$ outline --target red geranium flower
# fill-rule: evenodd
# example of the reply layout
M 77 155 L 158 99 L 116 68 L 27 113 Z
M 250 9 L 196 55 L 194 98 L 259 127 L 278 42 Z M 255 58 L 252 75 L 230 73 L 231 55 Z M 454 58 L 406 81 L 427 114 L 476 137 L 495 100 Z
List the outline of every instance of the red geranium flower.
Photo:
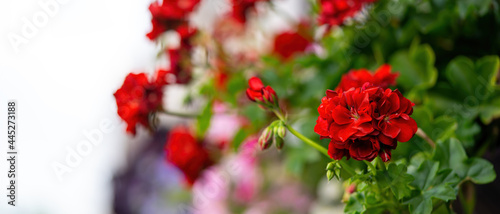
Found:
M 177 167 L 182 171 L 185 176 L 186 180 L 191 186 L 201 174 L 202 171 L 208 167 L 213 164 L 208 153 L 202 145 L 196 139 L 188 128 L 180 126 L 171 130 L 168 137 L 167 142 L 164 149 L 166 153 L 166 160 L 171 163 Z
M 330 27 L 335 26 L 342 25 L 346 19 L 352 17 L 361 10 L 363 6 L 367 3 L 373 2 L 377 0 L 320 0 L 321 7 L 320 14 L 317 21 L 321 24 L 326 24 Z
M 136 125 L 141 124 L 149 129 L 149 124 L 148 120 L 149 114 L 161 108 L 163 93 L 162 88 L 165 84 L 161 83 L 159 80 L 149 81 L 145 73 L 135 74 L 131 73 L 127 75 L 121 88 L 114 93 L 118 110 L 118 114 L 127 124 L 127 132 L 135 135 L 136 131 Z
M 152 15 L 152 31 L 146 35 L 150 40 L 154 40 L 162 33 L 168 30 L 176 29 L 178 26 L 186 24 L 188 16 L 200 2 L 200 0 L 163 0 L 160 6 L 160 2 L 154 2 L 148 7 Z
M 275 91 L 269 86 L 264 87 L 264 86 L 261 80 L 257 77 L 252 77 L 249 81 L 249 87 L 246 91 L 246 93 L 249 99 L 253 101 L 258 101 L 263 102 L 269 104 L 275 104 L 275 100 L 277 103 L 277 95 Z
M 270 1 L 268 0 L 231 0 L 232 4 L 232 9 L 231 16 L 237 21 L 242 24 L 246 23 L 247 19 L 248 12 L 255 9 L 255 4 L 260 1 Z
M 170 62 L 170 73 L 174 75 L 175 77 L 175 82 L 179 84 L 185 84 L 189 83 L 192 78 L 192 75 L 190 61 L 190 51 L 186 49 L 170 49 L 168 50 L 168 54 Z
M 332 159 L 339 160 L 343 157 L 352 158 L 356 160 L 373 160 L 377 155 L 381 156 L 383 161 L 388 161 L 391 157 L 391 150 L 395 149 L 397 145 L 397 141 L 401 142 L 405 142 L 411 139 L 418 129 L 416 122 L 410 116 L 412 113 L 414 104 L 403 96 L 398 90 L 384 89 L 377 86 L 370 86 L 370 83 L 365 83 L 364 87 L 351 88 L 345 92 L 341 90 L 337 91 L 328 90 L 318 109 L 319 115 L 314 131 L 322 137 L 331 139 L 329 146 L 329 153 Z
M 353 87 L 362 87 L 367 81 L 373 86 L 378 86 L 385 89 L 392 85 L 395 85 L 395 81 L 399 73 L 391 73 L 391 66 L 387 64 L 384 64 L 377 69 L 374 74 L 367 70 L 366 69 L 352 70 L 343 76 L 337 88 L 339 90 L 346 91 Z
M 274 47 L 273 52 L 285 59 L 288 59 L 295 54 L 298 53 L 304 52 L 311 42 L 309 39 L 296 32 L 285 32 L 276 36 L 274 40 Z

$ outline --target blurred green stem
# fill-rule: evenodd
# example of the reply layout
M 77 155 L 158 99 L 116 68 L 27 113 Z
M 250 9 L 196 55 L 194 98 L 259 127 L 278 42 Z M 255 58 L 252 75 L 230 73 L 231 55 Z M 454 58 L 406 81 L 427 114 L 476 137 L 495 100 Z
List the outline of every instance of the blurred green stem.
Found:
M 168 115 L 174 116 L 188 118 L 195 118 L 199 116 L 200 115 L 187 113 L 173 112 L 162 109 L 162 110 L 157 111 Z
M 420 128 L 419 127 L 416 133 L 416 135 L 417 135 L 422 138 L 433 148 L 435 148 L 436 145 L 434 141 Z
M 376 169 L 374 165 L 370 162 L 365 160 L 362 161 L 369 167 L 367 168 L 370 168 L 373 174 L 376 175 Z
M 326 148 L 322 147 L 322 146 L 306 137 L 294 129 L 289 125 L 285 123 L 286 128 L 294 135 L 298 138 L 300 139 L 310 146 L 322 153 L 329 158 L 331 158 L 330 157 Z

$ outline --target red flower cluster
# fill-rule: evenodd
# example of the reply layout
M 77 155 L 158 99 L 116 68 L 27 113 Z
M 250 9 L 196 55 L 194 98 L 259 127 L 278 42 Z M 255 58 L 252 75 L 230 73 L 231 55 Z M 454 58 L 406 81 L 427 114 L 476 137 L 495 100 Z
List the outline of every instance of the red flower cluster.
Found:
M 395 149 L 397 145 L 397 141 L 401 142 L 405 142 L 411 139 L 417 131 L 417 124 L 410 116 L 413 111 L 413 103 L 407 99 L 397 90 L 385 89 L 365 83 L 363 87 L 351 88 L 347 91 L 339 90 L 337 91 L 327 90 L 326 96 L 322 98 L 322 102 L 318 109 L 319 115 L 314 131 L 322 137 L 331 139 L 329 146 L 329 153 L 332 159 L 339 160 L 346 155 L 347 158 L 351 157 L 356 160 L 366 160 L 371 161 L 379 154 L 384 161 L 390 160 L 391 156 L 391 150 Z
M 232 8 L 231 17 L 235 20 L 242 24 L 246 23 L 247 19 L 248 12 L 255 9 L 255 4 L 260 1 L 264 2 L 265 1 L 270 1 L 268 0 L 231 0 L 232 4 Z
M 157 78 L 166 83 L 173 83 L 184 84 L 189 83 L 192 78 L 191 66 L 190 62 L 191 58 L 192 45 L 190 40 L 196 35 L 197 31 L 196 29 L 190 28 L 187 26 L 181 26 L 176 29 L 180 37 L 180 46 L 177 48 L 172 48 L 167 50 L 168 55 L 170 64 L 170 67 L 166 69 L 160 69 L 158 73 L 159 77 Z
M 362 9 L 365 4 L 370 3 L 377 0 L 320 0 L 321 7 L 320 14 L 317 21 L 321 24 L 326 24 L 330 27 L 335 26 L 342 25 L 346 19 L 352 17 Z
M 304 52 L 306 49 L 311 43 L 310 39 L 307 38 L 300 34 L 296 32 L 285 32 L 276 36 L 274 42 L 274 47 L 273 52 L 277 54 L 283 58 L 284 59 L 288 59 L 294 55 L 294 54 Z
M 116 101 L 119 116 L 127 123 L 127 132 L 135 135 L 136 131 L 136 125 L 141 124 L 149 129 L 149 114 L 161 108 L 163 93 L 162 89 L 165 84 L 159 79 L 150 82 L 145 73 L 135 74 L 131 73 L 126 77 L 122 86 L 114 94 Z
M 181 26 L 187 25 L 187 20 L 188 16 L 200 2 L 200 0 L 163 0 L 162 5 L 158 2 L 154 2 L 148 7 L 152 15 L 152 25 L 153 27 L 151 32 L 147 34 L 147 37 L 152 40 L 154 40 L 162 33 L 169 30 L 176 29 Z
M 337 88 L 337 90 L 347 91 L 351 88 L 355 87 L 361 87 L 367 82 L 371 83 L 372 86 L 378 86 L 385 89 L 390 86 L 395 85 L 395 81 L 399 73 L 391 73 L 391 66 L 387 64 L 384 64 L 377 69 L 374 74 L 367 70 L 366 69 L 352 70 L 343 76 Z
M 255 102 L 262 102 L 266 104 L 274 105 L 277 100 L 277 95 L 275 91 L 269 86 L 264 86 L 261 80 L 257 77 L 252 77 L 249 81 L 249 87 L 246 91 L 246 93 L 249 99 Z
M 196 139 L 188 128 L 180 126 L 171 130 L 168 137 L 167 142 L 164 149 L 166 153 L 166 160 L 171 163 L 177 167 L 182 171 L 185 176 L 187 182 L 192 185 L 201 174 L 202 171 L 213 164 L 208 153 L 202 145 Z

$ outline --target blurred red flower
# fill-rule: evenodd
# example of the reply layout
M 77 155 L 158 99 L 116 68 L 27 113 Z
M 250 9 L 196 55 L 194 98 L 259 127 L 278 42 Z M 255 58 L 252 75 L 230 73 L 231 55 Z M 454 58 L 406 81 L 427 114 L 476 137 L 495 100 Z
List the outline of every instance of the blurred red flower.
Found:
M 346 91 L 337 91 L 328 90 L 318 109 L 319 115 L 314 131 L 322 137 L 331 139 L 329 146 L 329 153 L 331 157 L 336 160 L 340 160 L 344 156 L 358 160 L 366 160 L 371 161 L 379 154 L 385 162 L 391 159 L 391 150 L 397 147 L 397 141 L 405 142 L 411 139 L 417 131 L 417 124 L 410 116 L 412 113 L 414 104 L 403 96 L 398 90 L 385 89 L 365 83 L 364 87 L 352 88 Z
M 326 24 L 330 27 L 335 26 L 342 25 L 346 19 L 352 17 L 361 10 L 363 6 L 367 3 L 373 2 L 377 0 L 320 0 L 321 7 L 320 14 L 317 21 L 321 24 Z
M 165 147 L 166 156 L 166 160 L 174 165 L 182 171 L 189 185 L 192 185 L 201 174 L 202 171 L 213 164 L 208 153 L 205 149 L 200 142 L 198 142 L 190 130 L 186 127 L 182 126 L 179 126 L 172 129 L 169 134 Z
M 275 101 L 277 101 L 277 95 L 275 91 L 269 86 L 264 87 L 264 86 L 261 80 L 257 77 L 252 77 L 249 81 L 249 87 L 246 91 L 246 93 L 249 99 L 253 101 L 258 101 L 270 104 L 274 104 Z
M 161 4 L 157 1 L 153 2 L 149 7 L 149 9 L 152 15 L 152 28 L 151 32 L 146 35 L 150 40 L 154 40 L 162 33 L 168 30 L 176 29 L 179 26 L 187 24 L 187 19 L 189 15 L 200 2 L 200 0 L 163 0 Z
M 232 4 L 232 8 L 231 17 L 238 22 L 244 24 L 246 23 L 247 19 L 248 12 L 255 9 L 255 4 L 260 1 L 262 2 L 266 1 L 270 1 L 268 0 L 231 0 Z
M 387 64 L 384 64 L 377 69 L 373 74 L 369 71 L 365 69 L 352 70 L 342 76 L 342 78 L 338 86 L 337 85 L 337 90 L 347 91 L 351 88 L 355 87 L 362 87 L 367 81 L 373 86 L 377 86 L 385 89 L 392 85 L 395 85 L 397 76 L 398 78 L 398 73 L 391 73 L 391 66 Z
M 284 59 L 288 59 L 294 55 L 294 54 L 304 52 L 306 49 L 311 43 L 310 39 L 307 38 L 296 32 L 283 32 L 275 37 L 274 42 L 274 47 L 273 52 L 277 54 L 283 58 Z
M 127 75 L 122 86 L 114 94 L 116 101 L 118 114 L 127 124 L 127 132 L 135 135 L 136 131 L 136 125 L 140 124 L 147 128 L 150 127 L 148 122 L 149 114 L 161 108 L 163 95 L 162 88 L 165 84 L 160 81 L 156 80 L 150 82 L 145 73 L 135 74 L 131 73 Z

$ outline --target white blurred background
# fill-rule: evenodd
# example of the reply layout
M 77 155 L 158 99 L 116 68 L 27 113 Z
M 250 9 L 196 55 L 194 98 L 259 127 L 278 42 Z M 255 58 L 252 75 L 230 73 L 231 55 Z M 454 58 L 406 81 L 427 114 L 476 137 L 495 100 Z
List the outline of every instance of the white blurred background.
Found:
M 115 113 L 116 107 L 112 93 L 121 85 L 126 74 L 130 71 L 153 68 L 155 57 L 155 45 L 144 36 L 150 29 L 149 1 L 131 0 L 69 0 L 64 4 L 57 2 L 59 8 L 50 6 L 54 16 L 47 15 L 46 23 L 39 23 L 38 32 L 32 34 L 26 43 L 12 46 L 9 36 L 13 34 L 23 36 L 24 19 L 32 23 L 33 17 L 38 17 L 41 22 L 45 19 L 41 13 L 48 14 L 39 3 L 52 2 L 47 0 L 0 0 L 0 109 L 2 121 L 0 127 L 0 213 L 38 213 L 67 214 L 112 213 L 111 177 L 115 171 L 125 160 L 127 138 L 132 138 L 124 132 L 124 125 Z M 18 101 L 18 138 L 17 143 L 19 152 L 18 173 L 18 200 L 15 208 L 7 205 L 7 172 L 6 151 L 7 147 L 6 126 L 7 102 L 10 98 Z M 102 144 L 95 146 L 71 172 L 63 174 L 62 180 L 59 180 L 51 165 L 55 162 L 65 164 L 67 156 L 82 140 L 86 140 L 85 131 L 99 130 L 99 124 L 103 121 L 109 121 L 114 127 L 110 132 L 103 134 Z
M 117 117 L 113 94 L 116 89 L 120 87 L 127 72 L 144 70 L 152 74 L 155 65 L 156 45 L 144 36 L 150 29 L 149 0 L 12 0 L 0 0 L 0 119 L 0 166 L 0 213 L 100 214 L 105 213 L 112 213 L 111 179 L 114 172 L 125 163 L 128 146 L 136 144 L 131 136 L 125 133 L 125 124 Z M 7 164 L 6 160 L 7 140 L 7 101 L 14 98 L 18 103 L 17 133 L 18 159 L 18 187 L 16 207 L 7 206 Z M 55 163 L 67 164 L 66 159 L 78 146 L 82 141 L 89 140 L 85 133 L 102 133 L 102 143 L 92 147 L 80 162 L 72 159 L 76 164 L 59 178 L 53 167 Z M 204 7 L 208 9 L 207 15 L 199 16 L 202 20 L 212 16 L 228 7 L 217 0 L 205 0 Z M 301 0 L 283 0 L 276 3 L 284 6 L 283 10 L 295 13 L 301 8 L 297 3 Z M 282 21 L 273 18 L 266 26 L 270 29 L 283 29 Z M 107 131 L 100 128 L 100 123 L 111 124 L 111 128 Z M 213 1 L 213 7 L 207 7 L 207 1 Z M 52 2 L 48 10 L 42 5 Z

